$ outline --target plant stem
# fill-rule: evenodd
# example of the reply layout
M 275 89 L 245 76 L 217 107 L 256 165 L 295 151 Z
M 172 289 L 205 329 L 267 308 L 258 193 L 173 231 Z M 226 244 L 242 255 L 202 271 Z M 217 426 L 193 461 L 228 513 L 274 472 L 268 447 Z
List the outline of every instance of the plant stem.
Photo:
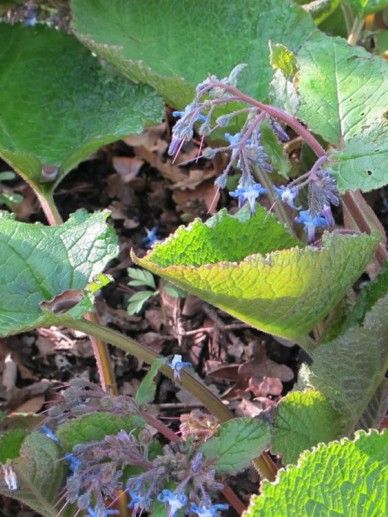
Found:
M 58 210 L 55 202 L 53 198 L 52 194 L 45 195 L 39 192 L 34 189 L 42 209 L 50 226 L 54 226 L 62 224 L 63 222 L 62 218 Z
M 112 344 L 134 356 L 140 360 L 150 364 L 160 356 L 151 350 L 129 337 L 123 335 L 116 331 L 86 320 L 74 320 L 62 315 L 59 319 L 61 323 L 73 329 L 82 331 L 104 341 Z M 181 371 L 181 383 L 183 387 L 193 395 L 214 415 L 222 422 L 229 420 L 234 417 L 231 412 L 214 393 L 213 393 L 201 382 L 186 371 Z M 262 453 L 260 457 L 254 461 L 263 478 L 274 480 L 276 476 L 277 468 L 270 457 L 266 453 Z M 168 366 L 164 364 L 161 368 L 162 373 L 174 381 L 174 371 Z
M 271 204 L 271 208 L 276 214 L 279 220 L 285 224 L 288 228 L 290 232 L 293 236 L 296 236 L 292 220 L 289 216 L 283 204 L 277 199 L 274 191 L 273 184 L 268 174 L 263 173 L 259 167 L 254 167 L 254 172 L 257 177 L 259 181 L 267 190 L 267 194 Z
M 107 346 L 104 342 L 93 336 L 90 336 L 93 351 L 97 366 L 101 385 L 104 390 L 114 394 L 118 393 L 112 367 Z M 63 220 L 58 210 L 52 194 L 45 195 L 34 189 L 40 204 L 50 226 L 54 226 L 63 224 Z M 86 317 L 91 321 L 97 323 L 98 321 L 95 313 L 91 312 Z

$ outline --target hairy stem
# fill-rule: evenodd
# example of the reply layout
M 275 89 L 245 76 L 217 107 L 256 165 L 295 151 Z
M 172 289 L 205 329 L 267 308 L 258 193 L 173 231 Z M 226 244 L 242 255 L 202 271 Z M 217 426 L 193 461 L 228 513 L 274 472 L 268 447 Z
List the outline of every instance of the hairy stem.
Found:
M 141 360 L 149 364 L 160 357 L 159 355 L 131 338 L 123 335 L 116 331 L 86 320 L 74 320 L 64 316 L 60 318 L 61 323 L 73 329 L 82 331 L 103 341 L 108 342 Z M 214 415 L 222 422 L 229 420 L 234 417 L 231 412 L 214 393 L 213 393 L 201 382 L 186 371 L 181 371 L 181 383 L 183 387 L 193 395 Z M 277 468 L 270 457 L 266 453 L 262 453 L 260 457 L 254 461 L 263 478 L 274 480 L 276 476 Z M 160 370 L 165 375 L 174 381 L 174 372 L 169 366 L 163 365 Z
M 101 385 L 104 390 L 116 395 L 117 389 L 112 367 L 107 346 L 104 342 L 93 336 L 90 336 L 92 346 L 97 366 Z M 34 189 L 40 204 L 50 226 L 54 226 L 62 224 L 63 220 L 58 210 L 52 194 L 43 195 Z M 96 313 L 91 312 L 86 317 L 91 321 L 98 323 Z

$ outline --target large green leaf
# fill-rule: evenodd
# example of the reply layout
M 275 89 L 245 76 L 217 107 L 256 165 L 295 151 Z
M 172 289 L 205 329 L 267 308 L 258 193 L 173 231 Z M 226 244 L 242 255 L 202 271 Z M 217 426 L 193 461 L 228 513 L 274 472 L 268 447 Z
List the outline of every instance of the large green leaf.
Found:
M 0 435 L 0 464 L 3 464 L 10 460 L 14 459 L 18 457 L 21 446 L 27 434 L 27 431 L 23 429 L 10 429 Z
M 379 517 L 387 514 L 387 500 L 386 483 L 388 475 L 388 432 L 380 434 L 372 430 L 368 435 L 359 431 L 353 441 L 346 439 L 326 445 L 322 444 L 310 451 L 306 451 L 301 457 L 297 466 L 291 466 L 287 469 L 279 472 L 276 482 L 272 484 L 268 482 L 263 483 L 261 496 L 253 496 L 249 509 L 244 513 L 245 517 L 324 517 L 328 516 L 357 517 Z
M 332 38 L 318 33 L 308 40 L 297 55 L 299 71 L 299 93 L 302 100 L 298 114 L 309 126 L 313 131 L 321 135 L 328 142 L 335 145 L 339 148 L 331 152 L 331 158 L 334 163 L 333 167 L 337 177 L 338 186 L 341 191 L 361 189 L 367 191 L 385 185 L 388 181 L 388 175 L 386 165 L 388 157 L 388 122 L 385 115 L 388 104 L 388 66 L 381 58 L 373 56 L 361 48 L 353 48 L 340 38 Z
M 40 305 L 42 301 L 48 301 L 65 291 L 84 289 L 89 281 L 93 279 L 118 252 L 117 238 L 113 230 L 105 223 L 109 212 L 97 212 L 90 215 L 81 210 L 73 214 L 65 224 L 54 227 L 48 227 L 41 224 L 28 224 L 15 221 L 9 214 L 4 214 L 0 219 L 0 335 L 4 336 L 47 324 L 54 319 L 55 315 L 47 311 L 43 311 Z
M 338 414 L 328 400 L 317 390 L 293 391 L 282 399 L 276 409 L 276 414 L 273 425 L 271 444 L 271 450 L 282 455 L 283 463 L 295 463 L 302 451 L 309 449 L 321 442 L 328 442 L 337 438 L 341 435 L 342 424 Z
M 58 446 L 50 439 L 38 432 L 33 432 L 25 439 L 21 448 L 19 457 L 11 464 L 16 477 L 18 486 L 16 490 L 9 490 L 4 482 L 2 474 L 0 477 L 0 494 L 17 499 L 45 517 L 55 517 L 58 513 L 58 508 L 55 507 L 58 497 L 58 492 L 61 486 L 64 476 L 65 469 Z
M 182 107 L 191 102 L 195 86 L 204 80 L 209 73 L 224 77 L 240 62 L 248 65 L 241 75 L 241 88 L 261 100 L 267 99 L 269 82 L 272 74 L 269 62 L 269 40 L 285 45 L 295 51 L 315 29 L 312 19 L 299 7 L 289 0 L 234 1 L 224 0 L 166 0 L 162 3 L 158 0 L 113 0 L 109 2 L 102 0 L 72 0 L 73 24 L 77 36 L 95 52 L 111 62 L 130 79 L 150 84 L 173 106 Z
M 104 67 L 73 37 L 44 26 L 28 27 L 0 24 L 0 71 L 0 155 L 39 190 L 47 191 L 54 187 L 64 175 L 101 146 L 134 132 L 141 132 L 145 123 L 159 121 L 163 113 L 161 99 L 148 87 L 133 85 L 118 75 L 113 75 Z M 52 166 L 59 169 L 56 181 L 47 183 L 41 168 L 45 166 Z
M 292 339 L 306 335 L 330 310 L 344 295 L 371 259 L 377 243 L 376 236 L 324 234 L 320 248 L 309 246 L 304 248 L 298 247 L 298 242 L 287 233 L 284 227 L 262 208 L 258 208 L 254 217 L 246 219 L 246 210 L 234 217 L 222 211 L 204 223 L 197 220 L 186 228 L 182 227 L 163 243 L 157 244 L 142 260 L 134 256 L 135 262 L 240 319 L 266 332 Z
M 144 428 L 144 422 L 141 417 L 131 415 L 127 416 L 116 415 L 106 412 L 98 412 L 93 414 L 87 414 L 64 423 L 59 426 L 56 433 L 60 442 L 62 449 L 66 452 L 70 452 L 76 445 L 88 442 L 101 440 L 107 435 L 114 435 L 123 430 L 130 432 Z
M 200 449 L 205 459 L 209 461 L 214 461 L 216 472 L 221 475 L 235 473 L 246 468 L 253 459 L 258 457 L 268 446 L 270 441 L 270 428 L 268 423 L 251 418 L 236 418 L 222 424 L 215 435 L 205 442 Z
M 333 405 L 340 415 L 345 430 L 350 431 L 356 424 L 375 395 L 384 378 L 388 365 L 388 294 L 378 301 L 367 314 L 362 325 L 356 325 L 351 327 L 344 333 L 332 341 L 322 344 L 312 354 L 313 360 L 311 382 Z

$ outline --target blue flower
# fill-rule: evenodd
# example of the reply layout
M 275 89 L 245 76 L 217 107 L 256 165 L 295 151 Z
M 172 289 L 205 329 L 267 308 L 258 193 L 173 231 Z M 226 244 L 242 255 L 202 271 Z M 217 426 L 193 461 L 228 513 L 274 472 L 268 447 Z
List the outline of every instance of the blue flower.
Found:
M 216 504 L 208 506 L 200 506 L 193 503 L 192 503 L 191 507 L 191 511 L 197 515 L 199 517 L 218 517 L 219 515 L 219 511 L 227 510 L 230 506 L 227 504 Z
M 231 147 L 235 147 L 239 144 L 241 137 L 241 133 L 239 132 L 234 135 L 227 133 L 224 134 L 225 139 L 227 140 Z
M 190 362 L 186 362 L 182 361 L 182 355 L 178 354 L 175 354 L 172 359 L 169 365 L 173 369 L 174 377 L 175 380 L 180 380 L 180 373 L 183 368 L 186 368 L 192 366 Z
M 187 502 L 187 497 L 184 493 L 180 491 L 176 491 L 172 492 L 172 491 L 168 489 L 164 489 L 158 496 L 158 500 L 163 503 L 167 503 L 169 506 L 169 512 L 168 517 L 174 517 L 179 510 L 186 506 Z
M 68 462 L 70 469 L 74 472 L 76 471 L 81 464 L 81 460 L 75 455 L 71 453 L 67 453 L 66 455 L 65 453 L 64 459 Z
M 130 503 L 128 504 L 128 508 L 136 511 L 140 509 L 142 510 L 146 510 L 150 506 L 151 502 L 150 498 L 146 495 L 142 495 L 138 492 L 135 490 L 128 489 L 128 493 L 131 499 Z
M 240 207 L 247 201 L 249 205 L 251 213 L 255 213 L 255 207 L 256 199 L 267 192 L 267 189 L 263 188 L 259 183 L 252 182 L 246 186 L 240 186 L 234 191 L 229 193 L 230 196 L 234 198 L 238 198 L 238 202 Z
M 295 221 L 304 225 L 304 228 L 308 239 L 308 243 L 314 241 L 315 237 L 315 232 L 316 228 L 320 227 L 324 228 L 328 226 L 327 220 L 324 216 L 312 214 L 311 212 L 306 210 L 300 212 L 298 217 L 295 218 Z
M 120 513 L 118 510 L 114 509 L 106 509 L 105 506 L 97 505 L 94 507 L 89 506 L 87 509 L 87 516 L 90 517 L 107 517 L 111 515 L 119 515 Z
M 159 239 L 157 233 L 158 230 L 156 226 L 152 227 L 149 231 L 147 228 L 145 229 L 146 233 L 146 237 L 143 238 L 142 242 L 145 246 L 150 247 L 152 247 L 155 243 L 159 241 Z
M 48 425 L 45 424 L 41 426 L 40 431 L 45 435 L 52 440 L 57 443 L 59 443 L 59 440 L 55 433 Z
M 295 199 L 298 195 L 299 191 L 297 187 L 293 187 L 281 186 L 280 187 L 274 186 L 274 189 L 277 196 L 282 201 L 289 206 L 294 209 L 300 209 L 300 207 L 295 206 L 294 201 Z

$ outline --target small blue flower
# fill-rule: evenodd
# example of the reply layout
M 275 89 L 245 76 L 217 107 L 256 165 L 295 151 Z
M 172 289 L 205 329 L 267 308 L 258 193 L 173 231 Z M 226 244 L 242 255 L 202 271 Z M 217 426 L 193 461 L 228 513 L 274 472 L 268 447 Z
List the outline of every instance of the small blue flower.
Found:
M 290 207 L 294 209 L 298 210 L 302 207 L 299 207 L 295 206 L 294 202 L 299 193 L 299 191 L 297 187 L 293 187 L 281 186 L 280 187 L 274 186 L 274 189 L 277 196 L 282 201 Z
M 247 200 L 252 214 L 255 212 L 255 207 L 256 199 L 267 192 L 267 189 L 263 188 L 259 183 L 252 182 L 246 186 L 240 186 L 234 191 L 229 193 L 230 196 L 234 198 L 238 198 L 238 203 L 240 208 Z
M 81 460 L 75 455 L 71 453 L 66 453 L 68 454 L 65 454 L 64 458 L 67 462 L 69 465 L 70 469 L 74 472 L 76 471 L 81 464 Z
M 228 509 L 230 505 L 226 504 L 216 504 L 209 506 L 200 506 L 193 503 L 192 503 L 191 507 L 191 511 L 197 515 L 199 517 L 218 517 L 219 515 L 219 511 L 223 511 Z
M 159 239 L 157 233 L 158 230 L 156 226 L 152 227 L 149 231 L 147 228 L 145 229 L 146 233 L 146 237 L 143 238 L 142 243 L 147 247 L 152 247 L 155 243 L 159 241 Z
M 183 368 L 186 368 L 192 366 L 190 362 L 186 362 L 182 361 L 182 355 L 178 354 L 175 354 L 172 359 L 169 365 L 173 369 L 174 375 L 174 379 L 176 380 L 180 380 L 180 373 Z
M 183 492 L 177 491 L 179 492 L 169 490 L 165 488 L 158 496 L 158 500 L 163 503 L 167 503 L 169 506 L 169 512 L 168 517 L 174 517 L 179 510 L 186 506 L 187 502 L 187 496 Z
M 89 506 L 87 509 L 87 516 L 90 517 L 107 517 L 111 515 L 119 515 L 120 513 L 118 510 L 114 509 L 107 509 L 100 505 L 98 505 L 94 507 Z
M 304 225 L 304 228 L 308 239 L 308 243 L 314 241 L 315 237 L 315 232 L 316 228 L 320 227 L 324 228 L 328 226 L 326 218 L 324 216 L 311 214 L 311 212 L 306 210 L 307 211 L 301 211 L 295 219 L 296 222 Z
M 128 491 L 129 497 L 130 495 L 131 500 L 128 505 L 128 508 L 136 511 L 140 509 L 142 510 L 146 510 L 150 506 L 151 502 L 150 498 L 145 495 L 141 495 L 138 491 L 129 489 Z
M 57 443 L 59 443 L 59 440 L 55 433 L 48 425 L 45 424 L 41 426 L 40 431 L 45 435 L 52 440 Z
M 224 134 L 225 139 L 227 140 L 231 147 L 235 147 L 239 144 L 242 134 L 239 132 L 234 135 L 227 133 Z

